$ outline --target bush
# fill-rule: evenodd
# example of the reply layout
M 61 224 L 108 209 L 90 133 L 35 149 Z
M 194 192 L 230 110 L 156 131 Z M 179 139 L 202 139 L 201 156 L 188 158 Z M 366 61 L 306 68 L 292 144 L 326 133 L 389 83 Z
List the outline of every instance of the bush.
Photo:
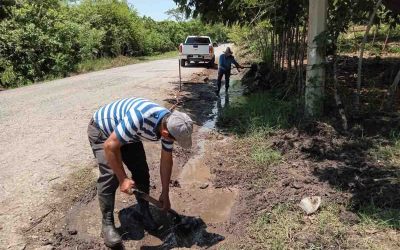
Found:
M 83 0 L 73 4 L 67 4 L 69 1 L 49 0 L 36 1 L 28 0 L 20 0 L 17 5 L 7 6 L 7 15 L 2 15 L 0 21 L 0 86 L 7 88 L 27 84 L 49 78 L 65 76 L 77 70 L 77 65 L 83 61 L 87 62 L 99 58 L 113 58 L 121 56 L 139 56 L 155 54 L 176 50 L 179 44 L 184 41 L 186 35 L 209 35 L 215 40 L 220 41 L 225 39 L 223 25 L 204 25 L 197 20 L 182 22 L 167 21 L 157 22 L 149 18 L 141 18 L 133 8 L 129 7 L 126 1 L 104 0 Z
M 75 65 L 80 61 L 78 37 L 79 31 L 79 26 L 75 23 L 68 20 L 68 16 L 63 8 L 53 1 L 48 0 L 37 4 L 30 4 L 26 2 L 19 8 L 13 8 L 13 18 L 4 20 L 0 24 L 0 57 L 4 59 L 0 63 L 1 85 L 6 87 L 29 83 L 49 76 L 62 76 L 73 70 Z M 49 6 L 60 9 L 56 11 Z

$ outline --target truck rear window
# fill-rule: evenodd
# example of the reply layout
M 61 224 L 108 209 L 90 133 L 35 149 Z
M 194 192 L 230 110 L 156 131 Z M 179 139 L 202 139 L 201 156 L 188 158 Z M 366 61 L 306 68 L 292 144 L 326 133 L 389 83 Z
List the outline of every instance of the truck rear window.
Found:
M 188 39 L 187 37 L 186 44 L 210 44 L 211 42 L 209 38 L 197 37 L 189 37 Z

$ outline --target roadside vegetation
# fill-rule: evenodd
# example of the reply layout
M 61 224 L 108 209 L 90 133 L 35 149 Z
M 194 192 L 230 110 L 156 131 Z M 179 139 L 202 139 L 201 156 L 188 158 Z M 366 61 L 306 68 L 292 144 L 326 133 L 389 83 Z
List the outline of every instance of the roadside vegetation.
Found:
M 175 57 L 179 54 L 176 50 L 164 53 L 156 54 L 149 56 L 132 57 L 124 56 L 110 57 L 106 57 L 95 59 L 91 59 L 85 60 L 81 62 L 77 65 L 76 73 L 83 73 L 107 69 L 132 64 L 153 60 L 165 59 Z
M 183 42 L 187 35 L 209 35 L 217 42 L 226 41 L 225 27 L 219 24 L 207 25 L 195 19 L 172 21 L 155 21 L 148 17 L 140 17 L 134 8 L 125 1 L 102 0 L 96 1 L 91 0 L 75 1 L 46 0 L 40 1 L 18 0 L 1 0 L 0 5 L 0 87 L 7 88 L 24 85 L 47 79 L 67 76 L 72 73 L 84 72 L 128 64 L 150 59 L 149 55 L 176 56 L 170 51 L 177 51 L 178 44 Z M 170 10 L 173 17 L 174 11 Z
M 247 227 L 238 230 L 246 236 L 239 241 L 228 241 L 221 244 L 220 249 L 337 249 L 338 247 L 348 249 L 395 249 L 399 248 L 400 213 L 396 191 L 400 184 L 400 141 L 396 132 L 391 132 L 388 137 L 382 136 L 373 139 L 368 133 L 360 137 L 340 135 L 328 122 L 309 125 L 299 124 L 296 118 L 296 106 L 294 101 L 280 99 L 282 93 L 255 93 L 244 97 L 233 98 L 228 106 L 223 109 L 217 123 L 220 129 L 234 135 L 233 145 L 221 151 L 221 155 L 228 154 L 230 159 L 222 166 L 213 166 L 214 171 L 221 174 L 217 176 L 217 185 L 225 186 L 238 185 L 242 187 L 242 199 L 238 202 L 246 204 L 246 214 L 252 214 L 246 219 L 242 218 L 241 223 L 247 220 Z M 297 204 L 301 199 L 311 195 L 320 195 L 323 201 L 319 211 L 313 215 L 307 217 Z M 226 182 L 225 178 L 233 178 Z
M 230 102 L 219 114 L 217 124 L 219 128 L 233 137 L 232 145 L 215 146 L 220 155 L 209 161 L 216 174 L 216 185 L 222 187 L 241 186 L 241 196 L 232 218 L 230 230 L 240 236 L 240 240 L 227 241 L 221 244 L 220 249 L 399 249 L 399 244 L 400 199 L 397 194 L 400 189 L 400 142 L 399 138 L 400 122 L 396 76 L 400 70 L 399 37 L 400 30 L 398 10 L 389 8 L 391 0 L 379 6 L 367 39 L 362 67 L 362 75 L 357 74 L 361 44 L 368 26 L 368 21 L 377 1 L 329 1 L 328 30 L 317 38 L 317 43 L 321 43 L 328 60 L 322 67 L 326 68 L 325 96 L 322 101 L 323 115 L 312 120 L 307 119 L 304 111 L 306 74 L 308 1 L 225 1 L 223 6 L 207 6 L 203 0 L 190 1 L 176 0 L 187 11 L 195 7 L 193 14 L 205 21 L 223 21 L 241 24 L 231 26 L 229 38 L 238 46 L 236 56 L 240 55 L 240 61 L 256 64 L 258 68 L 250 70 L 244 78 L 245 97 L 230 97 Z M 315 214 L 307 216 L 298 205 L 302 198 L 315 195 L 322 197 L 322 204 Z M 359 105 L 355 100 L 358 78 L 361 78 L 360 99 Z M 221 155 L 230 156 L 222 160 Z M 226 5 L 231 12 L 227 14 Z

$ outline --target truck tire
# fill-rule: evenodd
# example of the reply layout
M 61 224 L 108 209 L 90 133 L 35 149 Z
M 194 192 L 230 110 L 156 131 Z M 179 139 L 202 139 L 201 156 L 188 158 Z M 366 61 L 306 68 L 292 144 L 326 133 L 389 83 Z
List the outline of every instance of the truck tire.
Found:
M 209 61 L 208 66 L 210 68 L 214 68 L 215 66 L 215 57 L 214 57 Z
M 185 67 L 185 63 L 186 63 L 184 59 L 181 59 L 180 62 L 181 67 Z

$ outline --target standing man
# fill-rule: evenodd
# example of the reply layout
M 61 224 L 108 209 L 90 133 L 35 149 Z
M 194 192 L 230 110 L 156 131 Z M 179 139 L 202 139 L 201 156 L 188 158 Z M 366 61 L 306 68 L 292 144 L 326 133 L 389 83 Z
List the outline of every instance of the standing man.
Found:
M 219 96 L 219 94 L 221 86 L 221 81 L 224 74 L 225 76 L 225 86 L 226 92 L 228 92 L 229 86 L 229 82 L 231 71 L 231 64 L 234 64 L 237 68 L 240 73 L 239 68 L 243 68 L 244 67 L 240 66 L 234 58 L 232 50 L 228 47 L 227 47 L 223 54 L 220 55 L 219 60 L 218 75 L 217 86 L 218 88 L 215 95 Z
M 193 127 L 193 122 L 188 115 L 177 111 L 170 112 L 169 110 L 143 98 L 127 98 L 118 100 L 102 107 L 94 114 L 88 126 L 88 135 L 90 144 L 99 167 L 100 173 L 97 183 L 97 188 L 100 208 L 102 215 L 102 234 L 106 246 L 113 247 L 120 245 L 123 241 L 115 228 L 113 215 L 114 211 L 115 193 L 118 186 L 121 192 L 132 194 L 132 189 L 136 188 L 148 194 L 150 185 L 150 176 L 142 141 L 143 139 L 153 141 L 161 140 L 162 150 L 161 149 L 160 171 L 162 190 L 159 200 L 163 205 L 163 210 L 170 209 L 169 184 L 173 164 L 172 149 L 175 140 L 184 148 L 191 148 L 192 142 L 191 138 Z M 138 204 L 142 217 L 142 222 L 146 230 L 154 230 L 158 227 L 151 215 L 148 201 L 137 199 Z M 132 180 L 128 177 L 123 167 L 123 162 L 132 174 Z

